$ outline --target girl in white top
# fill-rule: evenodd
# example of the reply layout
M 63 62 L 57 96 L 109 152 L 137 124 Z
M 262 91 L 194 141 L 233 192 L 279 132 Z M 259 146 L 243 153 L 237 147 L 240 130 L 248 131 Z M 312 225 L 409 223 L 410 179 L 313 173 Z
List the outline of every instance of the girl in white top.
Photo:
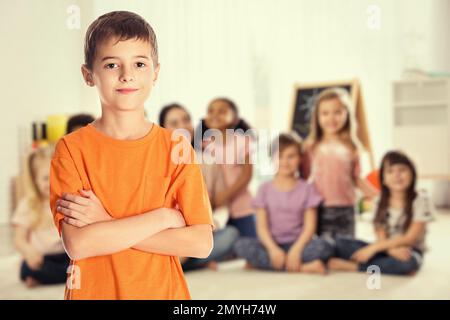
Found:
M 416 170 L 410 159 L 402 153 L 394 151 L 386 154 L 383 159 L 380 171 L 380 179 L 382 190 L 380 197 L 377 203 L 374 224 L 377 240 L 371 244 L 361 241 L 341 238 L 336 239 L 336 248 L 335 253 L 336 257 L 329 260 L 328 266 L 331 270 L 354 271 L 366 272 L 370 266 L 378 266 L 381 273 L 401 275 L 407 275 L 415 273 L 421 267 L 423 255 L 426 249 L 425 244 L 426 224 L 433 220 L 433 206 L 424 191 L 417 192 L 415 187 L 416 179 Z

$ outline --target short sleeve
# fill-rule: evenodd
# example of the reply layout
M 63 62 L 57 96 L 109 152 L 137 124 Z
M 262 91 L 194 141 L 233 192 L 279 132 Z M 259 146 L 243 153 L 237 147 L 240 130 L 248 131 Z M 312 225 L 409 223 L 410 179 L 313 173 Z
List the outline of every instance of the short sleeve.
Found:
M 317 208 L 323 200 L 319 193 L 316 189 L 313 184 L 309 184 L 308 182 L 307 186 L 308 190 L 307 194 L 308 194 L 305 205 L 305 209 L 313 208 Z
M 253 209 L 267 209 L 266 189 L 267 184 L 264 184 L 260 186 L 256 195 L 252 200 L 251 205 Z
M 73 160 L 71 157 L 64 140 L 62 138 L 57 144 L 51 161 L 50 174 L 50 207 L 53 215 L 55 226 L 57 227 L 60 237 L 61 235 L 61 221 L 64 217 L 64 215 L 56 211 L 56 203 L 57 199 L 62 197 L 63 192 L 67 193 L 78 194 L 82 188 L 82 182 Z
M 411 220 L 418 222 L 429 222 L 434 220 L 434 207 L 431 202 L 431 201 L 425 191 L 419 191 L 419 193 L 416 199 L 414 200 L 413 205 L 413 219 Z
M 195 154 L 192 148 L 192 161 L 189 163 L 180 163 L 177 172 L 173 186 L 175 189 L 175 198 L 179 209 L 182 213 L 186 222 L 186 225 L 207 224 L 214 226 L 212 216 L 212 211 L 207 188 L 199 164 L 195 163 Z
M 22 199 L 19 203 L 12 216 L 11 220 L 11 224 L 16 226 L 20 226 L 28 229 L 29 228 L 31 227 L 32 222 L 30 218 L 29 204 L 27 199 Z

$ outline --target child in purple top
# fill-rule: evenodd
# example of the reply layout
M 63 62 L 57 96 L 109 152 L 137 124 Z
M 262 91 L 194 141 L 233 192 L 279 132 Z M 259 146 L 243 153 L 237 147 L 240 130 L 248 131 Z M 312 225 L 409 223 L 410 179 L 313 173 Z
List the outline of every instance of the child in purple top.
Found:
M 272 152 L 275 163 L 278 167 L 278 171 L 272 180 L 261 185 L 257 195 L 253 200 L 252 205 L 257 211 L 257 231 L 258 239 L 244 237 L 239 239 L 235 245 L 235 251 L 237 255 L 246 259 L 248 266 L 269 270 L 286 270 L 292 272 L 326 273 L 325 263 L 333 255 L 333 246 L 323 239 L 315 237 L 317 222 L 317 214 L 316 209 L 322 200 L 318 193 L 313 186 L 298 178 L 301 154 L 301 145 L 293 135 L 283 134 L 277 138 L 278 144 L 273 143 Z

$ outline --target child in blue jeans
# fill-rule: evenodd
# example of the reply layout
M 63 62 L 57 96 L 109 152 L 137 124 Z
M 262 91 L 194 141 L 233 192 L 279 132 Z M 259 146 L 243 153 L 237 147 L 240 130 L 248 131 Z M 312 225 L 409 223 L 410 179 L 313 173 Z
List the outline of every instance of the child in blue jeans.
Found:
M 412 162 L 407 156 L 399 152 L 394 151 L 386 154 L 383 159 L 380 171 L 380 180 L 382 187 L 381 195 L 377 203 L 374 224 L 377 237 L 376 242 L 370 244 L 363 241 L 340 237 L 336 239 L 335 248 L 335 256 L 328 261 L 329 270 L 343 271 L 366 272 L 369 266 L 378 266 L 381 273 L 397 275 L 410 275 L 418 271 L 422 263 L 423 254 L 426 249 L 425 244 L 426 224 L 433 219 L 433 208 L 425 193 L 415 191 L 416 171 Z
M 325 240 L 315 237 L 317 222 L 317 214 L 316 209 L 321 202 L 321 198 L 313 186 L 298 178 L 298 174 L 301 156 L 301 145 L 294 135 L 281 134 L 272 146 L 272 155 L 278 170 L 274 178 L 260 186 L 257 196 L 253 200 L 252 204 L 257 211 L 257 239 L 248 237 L 240 238 L 235 245 L 235 251 L 237 255 L 246 259 L 248 266 L 268 270 L 286 270 L 290 272 L 305 272 L 325 274 L 326 270 L 325 264 L 333 252 L 333 247 Z

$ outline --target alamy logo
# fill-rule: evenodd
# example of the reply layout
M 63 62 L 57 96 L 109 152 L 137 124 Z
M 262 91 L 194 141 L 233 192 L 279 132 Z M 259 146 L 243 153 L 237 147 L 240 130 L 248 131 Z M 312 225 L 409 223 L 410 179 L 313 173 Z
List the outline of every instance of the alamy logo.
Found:
M 66 20 L 66 25 L 69 30 L 79 30 L 80 28 L 80 21 L 81 17 L 80 12 L 80 7 L 76 5 L 71 5 L 67 7 L 66 11 L 68 15 L 67 19 Z
M 278 149 L 279 142 L 277 138 L 280 132 L 261 129 L 250 129 L 244 132 L 242 129 L 227 129 L 225 134 L 218 130 L 214 129 L 208 129 L 201 135 L 194 135 L 194 140 L 186 129 L 177 129 L 172 131 L 171 140 L 176 142 L 171 152 L 171 159 L 173 163 L 178 164 L 182 163 L 187 164 L 193 163 L 202 164 L 228 164 L 232 165 L 241 164 L 251 164 L 255 165 L 259 175 L 272 175 L 276 173 L 278 169 L 278 161 L 271 161 L 273 156 L 272 151 Z M 195 155 L 191 153 L 191 142 L 195 147 Z
M 381 28 L 381 9 L 378 5 L 372 4 L 373 5 L 369 5 L 366 11 L 367 15 L 367 27 L 371 30 L 380 30 Z
M 81 269 L 76 265 L 70 265 L 67 269 L 67 273 L 68 275 L 66 283 L 67 288 L 70 289 L 80 289 L 81 287 Z
M 381 270 L 379 266 L 375 265 L 370 265 L 367 269 L 367 273 L 370 274 L 366 282 L 366 285 L 367 289 L 372 290 L 377 290 L 381 289 Z

